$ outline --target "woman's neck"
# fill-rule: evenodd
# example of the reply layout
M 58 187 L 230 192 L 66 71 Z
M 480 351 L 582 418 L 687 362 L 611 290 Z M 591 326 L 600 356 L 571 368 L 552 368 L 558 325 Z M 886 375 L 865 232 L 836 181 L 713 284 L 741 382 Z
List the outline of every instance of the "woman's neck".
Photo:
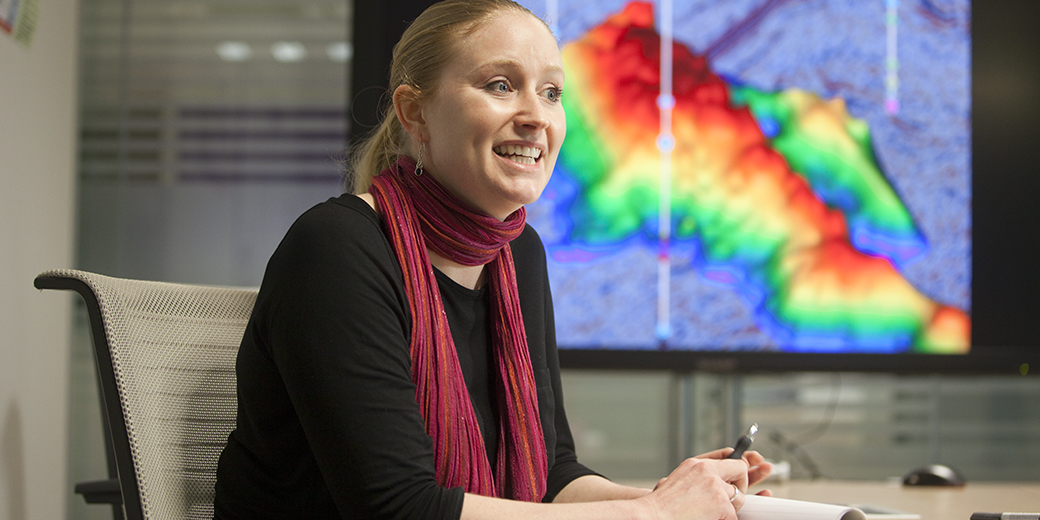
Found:
M 484 286 L 487 279 L 485 265 L 469 266 L 463 265 L 443 257 L 428 248 L 427 251 L 431 264 L 461 286 L 474 290 Z

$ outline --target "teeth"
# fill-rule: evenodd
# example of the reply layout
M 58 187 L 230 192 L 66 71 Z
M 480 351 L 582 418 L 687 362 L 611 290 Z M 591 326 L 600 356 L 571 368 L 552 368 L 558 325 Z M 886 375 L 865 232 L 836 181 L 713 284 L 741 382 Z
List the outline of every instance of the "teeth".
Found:
M 534 164 L 541 154 L 541 150 L 537 148 L 514 145 L 504 145 L 494 147 L 493 150 L 496 154 L 503 156 L 508 156 L 513 160 L 522 164 Z

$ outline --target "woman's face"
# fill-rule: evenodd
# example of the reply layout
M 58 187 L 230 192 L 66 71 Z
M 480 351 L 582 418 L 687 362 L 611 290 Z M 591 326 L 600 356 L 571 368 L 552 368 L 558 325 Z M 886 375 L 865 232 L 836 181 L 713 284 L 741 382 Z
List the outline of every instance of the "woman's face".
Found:
M 560 98 L 564 77 L 560 52 L 553 37 L 541 21 L 526 13 L 505 12 L 497 15 L 459 43 L 458 56 L 445 67 L 434 95 L 422 107 L 422 116 L 426 123 L 427 137 L 423 165 L 443 186 L 472 207 L 502 220 L 520 207 L 537 199 L 549 180 L 566 131 L 565 117 Z

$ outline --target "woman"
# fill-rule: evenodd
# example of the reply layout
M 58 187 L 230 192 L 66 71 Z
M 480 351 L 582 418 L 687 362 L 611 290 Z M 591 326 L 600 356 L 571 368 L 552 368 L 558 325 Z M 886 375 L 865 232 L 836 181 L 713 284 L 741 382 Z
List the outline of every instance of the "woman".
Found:
M 355 168 L 357 196 L 345 195 L 312 208 L 295 223 L 271 259 L 237 359 L 239 420 L 219 461 L 215 506 L 217 518 L 734 518 L 748 485 L 770 472 L 760 455 L 751 452 L 742 460 L 723 460 L 729 449 L 686 461 L 653 491 L 616 485 L 577 463 L 563 407 L 544 251 L 536 233 L 524 224 L 524 205 L 537 199 L 548 180 L 566 130 L 561 98 L 564 76 L 559 51 L 547 25 L 510 0 L 450 0 L 431 7 L 412 23 L 395 49 L 391 75 L 393 105 L 379 130 L 361 149 Z

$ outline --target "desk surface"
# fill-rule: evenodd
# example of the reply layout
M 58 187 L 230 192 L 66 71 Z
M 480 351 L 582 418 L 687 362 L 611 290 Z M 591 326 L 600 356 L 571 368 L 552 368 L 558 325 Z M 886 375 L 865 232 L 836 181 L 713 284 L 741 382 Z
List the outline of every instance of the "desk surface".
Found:
M 785 482 L 770 481 L 752 488 L 751 493 L 763 489 L 770 489 L 775 497 L 826 503 L 858 505 L 870 505 L 919 514 L 923 520 L 968 520 L 973 512 L 1040 512 L 1040 483 L 996 482 L 970 483 L 962 487 L 906 487 L 897 482 L 824 480 L 814 481 L 796 481 Z M 643 487 L 652 488 L 655 483 L 647 481 L 621 483 Z
M 1009 483 L 989 482 L 969 483 L 961 488 L 931 487 L 905 487 L 896 482 L 826 481 L 792 481 L 784 483 L 772 482 L 751 489 L 769 488 L 778 497 L 819 502 L 849 504 L 868 504 L 920 514 L 923 520 L 968 520 L 972 512 L 1040 512 L 1040 483 Z

